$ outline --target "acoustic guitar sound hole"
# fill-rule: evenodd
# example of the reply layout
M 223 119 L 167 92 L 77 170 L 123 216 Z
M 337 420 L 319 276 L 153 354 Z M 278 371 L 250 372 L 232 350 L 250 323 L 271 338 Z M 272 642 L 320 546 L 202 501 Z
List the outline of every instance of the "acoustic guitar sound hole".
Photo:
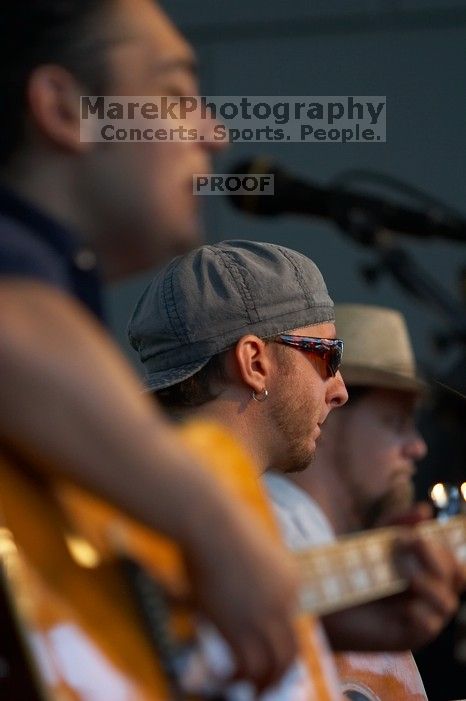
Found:
M 370 690 L 362 686 L 358 685 L 351 685 L 351 687 L 346 687 L 343 691 L 344 697 L 350 701 L 379 701 L 378 697 L 373 694 Z

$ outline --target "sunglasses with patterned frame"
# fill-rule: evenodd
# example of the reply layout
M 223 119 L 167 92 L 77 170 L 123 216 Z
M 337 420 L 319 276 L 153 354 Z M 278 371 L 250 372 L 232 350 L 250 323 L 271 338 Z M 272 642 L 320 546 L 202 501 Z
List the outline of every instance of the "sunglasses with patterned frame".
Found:
M 341 364 L 344 344 L 341 339 L 329 339 L 303 336 L 282 334 L 273 340 L 278 343 L 296 348 L 303 351 L 312 353 L 323 359 L 326 363 L 328 377 L 335 376 Z

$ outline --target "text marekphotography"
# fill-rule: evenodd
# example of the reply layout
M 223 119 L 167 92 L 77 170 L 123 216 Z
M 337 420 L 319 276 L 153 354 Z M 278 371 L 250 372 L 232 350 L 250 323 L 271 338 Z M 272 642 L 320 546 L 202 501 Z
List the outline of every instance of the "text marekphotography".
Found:
M 378 96 L 271 96 L 158 97 L 81 96 L 81 141 L 86 142 L 118 143 L 123 142 L 209 142 L 218 143 L 227 142 L 284 143 L 291 142 L 314 143 L 386 143 L 386 98 Z

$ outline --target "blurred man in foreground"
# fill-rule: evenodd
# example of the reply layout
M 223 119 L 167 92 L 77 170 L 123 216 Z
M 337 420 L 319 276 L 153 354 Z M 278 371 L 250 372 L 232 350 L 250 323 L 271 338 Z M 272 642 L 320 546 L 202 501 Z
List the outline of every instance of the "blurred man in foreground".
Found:
M 198 89 L 192 50 L 159 7 L 150 0 L 13 0 L 3 5 L 0 29 L 0 84 L 2 95 L 0 122 L 0 364 L 2 376 L 2 401 L 0 405 L 0 444 L 2 453 L 16 456 L 42 475 L 73 480 L 100 495 L 149 526 L 173 538 L 180 547 L 190 573 L 197 606 L 216 623 L 235 650 L 239 671 L 262 687 L 279 677 L 295 654 L 291 617 L 297 591 L 292 565 L 263 538 L 239 505 L 235 506 L 181 447 L 175 434 L 156 407 L 140 394 L 138 381 L 102 327 L 101 276 L 113 280 L 154 265 L 197 242 L 199 234 L 197 199 L 192 196 L 192 174 L 210 171 L 210 145 L 206 142 L 129 144 L 84 143 L 80 139 L 80 95 L 197 95 Z M 207 120 L 195 126 L 207 133 L 214 125 Z

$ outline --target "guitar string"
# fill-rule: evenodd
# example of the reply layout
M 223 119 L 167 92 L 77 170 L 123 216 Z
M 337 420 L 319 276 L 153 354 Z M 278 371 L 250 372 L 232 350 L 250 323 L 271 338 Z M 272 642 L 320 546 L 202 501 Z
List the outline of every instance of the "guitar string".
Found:
M 297 557 L 303 577 L 304 586 L 320 584 L 320 589 L 324 589 L 325 581 L 338 579 L 338 600 L 361 595 L 363 590 L 367 596 L 384 591 L 389 587 L 399 591 L 402 579 L 396 572 L 391 556 L 396 536 L 392 531 L 362 537 L 353 543 L 336 543 L 321 549 L 320 553 L 309 551 L 297 553 Z M 434 537 L 443 539 L 461 555 L 466 533 L 466 520 L 461 516 L 442 524 L 437 522 L 420 524 L 419 529 L 426 538 Z M 366 572 L 365 585 L 361 587 L 361 578 L 356 579 L 357 572 Z M 328 603 L 329 597 L 325 592 L 315 592 L 324 603 Z M 374 582 L 374 568 L 371 572 L 368 567 L 379 568 Z M 367 553 L 371 548 L 376 557 L 369 557 Z M 466 560 L 466 553 L 462 554 Z

